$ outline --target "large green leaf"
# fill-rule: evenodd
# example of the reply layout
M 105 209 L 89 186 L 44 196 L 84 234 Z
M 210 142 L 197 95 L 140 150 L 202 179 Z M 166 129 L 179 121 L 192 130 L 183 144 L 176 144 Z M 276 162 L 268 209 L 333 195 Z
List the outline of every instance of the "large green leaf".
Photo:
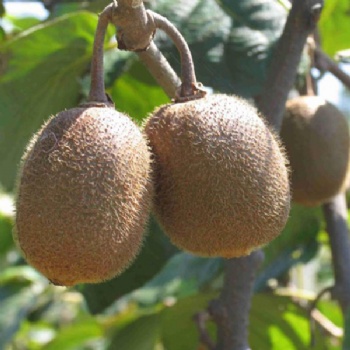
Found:
M 80 87 L 79 78 L 88 69 L 91 56 L 94 33 L 97 22 L 97 16 L 86 12 L 82 12 L 60 18 L 32 28 L 0 46 L 0 169 L 0 180 L 6 188 L 10 188 L 14 185 L 15 172 L 21 156 L 30 137 L 49 116 L 63 110 L 74 106 L 78 103 L 80 95 Z
M 232 85 L 228 68 L 230 64 L 230 58 L 226 59 L 224 49 L 224 45 L 229 36 L 231 28 L 231 18 L 222 11 L 215 0 L 196 0 L 192 1 L 182 0 L 174 2 L 167 0 L 162 0 L 155 2 L 149 2 L 152 9 L 166 17 L 179 29 L 189 45 L 193 58 L 197 75 L 197 79 L 205 85 L 213 87 L 218 90 L 230 92 Z M 156 37 L 156 43 L 180 76 L 180 54 L 163 32 L 160 31 Z
M 335 1 L 325 1 L 325 5 L 323 10 L 319 24 L 320 31 L 322 39 L 322 46 L 325 51 L 330 55 L 334 55 L 337 51 L 347 49 L 350 47 L 349 38 L 348 34 L 350 30 L 350 8 L 348 0 L 337 0 Z
M 176 250 L 170 243 L 153 218 L 150 223 L 147 238 L 141 252 L 129 269 L 119 276 L 110 281 L 104 283 L 87 285 L 83 286 L 81 290 L 87 302 L 90 312 L 94 314 L 100 313 L 114 302 L 124 295 L 140 287 L 156 274 L 160 270 L 167 260 Z
M 168 18 L 179 28 L 189 44 L 195 64 L 198 80 L 205 84 L 223 92 L 249 96 L 257 94 L 260 90 L 263 84 L 268 63 L 274 44 L 281 34 L 287 14 L 286 9 L 275 0 L 217 1 L 212 0 L 182 1 L 173 2 L 166 0 L 154 2 L 154 9 Z M 174 67 L 179 71 L 179 53 L 165 40 L 164 35 L 157 38 L 157 43 Z

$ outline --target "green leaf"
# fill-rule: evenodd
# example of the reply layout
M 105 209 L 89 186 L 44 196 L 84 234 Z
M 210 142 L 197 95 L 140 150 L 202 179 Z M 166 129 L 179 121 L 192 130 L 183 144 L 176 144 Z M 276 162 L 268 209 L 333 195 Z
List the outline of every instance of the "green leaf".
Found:
M 5 16 L 5 19 L 9 21 L 13 26 L 13 31 L 12 29 L 11 33 L 17 33 L 30 28 L 42 22 L 38 19 L 34 17 L 19 17 L 9 16 Z
M 87 320 L 80 320 L 76 323 L 72 325 L 68 325 L 60 330 L 55 338 L 45 346 L 42 347 L 43 350 L 68 350 L 73 349 L 80 348 L 89 341 L 98 339 L 103 337 L 103 330 L 102 326 L 98 323 L 96 319 L 90 318 L 85 319 Z
M 38 299 L 42 288 L 35 288 L 31 285 L 28 286 L 29 281 L 22 278 L 21 274 L 21 270 L 17 270 L 17 280 L 5 278 L 4 273 L 1 274 L 0 279 L 0 311 L 1 309 L 0 318 L 0 348 L 2 349 L 6 348 L 6 344 L 10 341 L 15 334 L 35 303 Z
M 308 315 L 306 311 L 296 304 L 290 298 L 275 295 L 263 294 L 258 294 L 253 297 L 251 313 L 250 314 L 249 339 L 249 343 L 252 349 L 267 350 L 295 349 L 302 350 L 306 350 L 310 349 L 310 331 Z M 323 340 L 317 332 L 316 345 L 312 349 L 318 350 L 325 349 Z
M 0 17 L 2 17 L 5 13 L 5 9 L 3 4 L 3 0 L 0 0 Z
M 310 261 L 316 254 L 318 250 L 317 236 L 322 227 L 322 217 L 320 208 L 308 208 L 294 204 L 291 209 L 290 216 L 285 228 L 279 236 L 264 248 L 265 256 L 264 264 L 256 280 L 256 287 L 258 290 L 263 287 L 270 278 L 276 278 L 298 263 Z
M 141 288 L 132 293 L 131 299 L 143 304 L 155 304 L 164 300 L 169 297 L 174 297 L 178 299 L 186 297 L 190 295 L 196 294 L 217 276 L 222 269 L 222 259 L 218 258 L 207 258 L 197 257 L 187 253 L 178 253 L 170 259 L 160 272 L 152 279 Z
M 265 78 L 266 71 L 273 48 L 283 29 L 287 13 L 285 7 L 275 0 L 256 1 L 256 0 L 235 1 L 227 0 L 216 1 L 212 0 L 182 1 L 172 2 L 164 0 L 155 2 L 153 9 L 171 20 L 181 32 L 189 44 L 193 57 L 198 80 L 204 84 L 222 92 L 248 96 L 252 96 L 260 92 Z M 169 42 L 160 35 L 156 42 L 175 68 L 179 73 L 179 54 Z
M 169 257 L 175 253 L 176 249 L 170 243 L 168 239 L 163 233 L 153 218 L 149 226 L 147 237 L 141 252 L 129 269 L 119 276 L 107 282 L 99 284 L 84 285 L 81 289 L 91 313 L 95 314 L 100 313 L 118 299 L 128 293 L 140 287 L 156 274 L 163 266 Z
M 31 136 L 49 116 L 65 109 L 73 107 L 78 103 L 80 95 L 80 86 L 79 79 L 88 68 L 91 57 L 92 44 L 98 16 L 82 12 L 60 18 L 33 28 L 22 33 L 13 39 L 0 45 L 0 167 L 5 170 L 0 173 L 0 180 L 7 189 L 12 188 L 14 184 L 16 168 L 26 145 Z
M 220 8 L 215 0 L 195 0 L 193 1 L 181 0 L 175 2 L 167 0 L 162 0 L 150 3 L 150 7 L 155 11 L 168 18 L 182 33 L 189 45 L 193 58 L 196 69 L 197 79 L 205 85 L 226 92 L 231 92 L 232 83 L 230 79 L 229 65 L 231 64 L 230 59 L 226 57 L 224 45 L 230 35 L 231 27 L 231 18 Z M 164 33 L 160 31 L 156 38 L 156 43 L 167 58 L 174 69 L 180 76 L 180 54 Z
M 108 350 L 120 349 L 121 350 L 154 350 L 156 345 L 159 341 L 160 329 L 160 318 L 158 314 L 154 314 L 141 317 L 136 320 L 120 330 L 113 336 L 108 348 Z
M 136 61 L 128 71 L 128 72 L 115 81 L 114 85 L 108 91 L 118 107 L 119 111 L 124 112 L 131 116 L 135 120 L 140 121 L 147 117 L 148 113 L 152 112 L 155 108 L 157 106 L 170 102 L 169 99 L 162 89 L 155 82 L 153 78 L 143 65 Z
M 217 295 L 212 293 L 210 294 L 199 294 L 177 301 L 174 305 L 163 310 L 161 314 L 161 330 L 163 345 L 166 350 L 190 350 L 197 349 L 199 345 L 199 332 L 193 318 L 195 314 L 208 308 L 208 303 Z M 207 324 L 209 333 L 213 340 L 215 339 L 215 334 L 216 328 L 211 321 Z M 260 350 L 260 347 L 255 348 Z
M 350 30 L 350 6 L 348 0 L 338 0 L 336 1 L 325 1 L 324 7 L 319 24 L 320 33 L 322 38 L 322 47 L 329 55 L 333 56 L 337 51 L 342 50 L 349 48 L 349 39 L 348 34 Z

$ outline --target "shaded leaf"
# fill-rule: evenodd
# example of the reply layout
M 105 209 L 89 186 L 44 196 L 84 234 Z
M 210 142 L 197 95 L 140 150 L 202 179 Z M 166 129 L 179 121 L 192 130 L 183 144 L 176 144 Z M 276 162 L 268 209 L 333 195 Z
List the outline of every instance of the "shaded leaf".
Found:
M 121 297 L 146 283 L 151 278 L 161 269 L 167 260 L 176 250 L 170 243 L 153 218 L 149 226 L 147 237 L 141 252 L 129 269 L 119 276 L 107 282 L 99 284 L 84 285 L 81 289 L 91 313 L 95 314 L 100 313 L 106 308 Z
M 160 318 L 158 314 L 154 314 L 141 317 L 136 320 L 120 330 L 113 336 L 108 348 L 108 350 L 120 349 L 121 350 L 154 350 L 157 343 L 159 339 L 160 329 Z
M 165 349 L 170 350 L 190 350 L 197 349 L 199 344 L 199 334 L 193 316 L 197 313 L 205 310 L 212 299 L 216 297 L 216 294 L 197 294 L 197 295 L 182 299 L 175 303 L 174 305 L 163 310 L 161 314 L 161 329 L 162 341 Z M 215 326 L 211 321 L 207 324 L 209 333 L 214 340 L 215 338 Z
M 178 299 L 186 297 L 190 295 L 196 294 L 213 280 L 222 270 L 223 263 L 221 258 L 207 258 L 197 257 L 187 253 L 178 253 L 170 259 L 160 272 L 141 288 L 132 293 L 131 299 L 144 304 L 155 304 L 164 300 L 169 297 L 174 297 Z
M 293 266 L 301 262 L 305 263 L 309 261 L 316 255 L 318 248 L 317 236 L 322 227 L 322 217 L 320 208 L 308 208 L 294 204 L 291 209 L 290 216 L 285 228 L 279 236 L 264 248 L 265 256 L 264 264 L 256 280 L 256 287 L 258 290 L 263 287 L 270 278 L 276 278 L 288 270 Z
M 33 288 L 33 286 L 30 282 L 30 280 L 37 280 L 39 276 L 34 273 L 30 276 L 25 274 L 24 272 L 29 273 L 30 267 L 15 267 L 13 268 L 8 268 L 0 274 L 0 348 L 4 349 L 7 343 L 11 340 L 13 336 L 18 330 L 20 326 L 38 299 L 43 288 Z

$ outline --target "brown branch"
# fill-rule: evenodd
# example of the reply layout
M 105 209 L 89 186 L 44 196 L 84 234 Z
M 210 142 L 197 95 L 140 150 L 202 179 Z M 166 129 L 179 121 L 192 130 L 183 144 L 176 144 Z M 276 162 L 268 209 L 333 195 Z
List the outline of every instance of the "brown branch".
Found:
M 278 132 L 281 126 L 286 102 L 289 93 L 294 83 L 298 65 L 308 35 L 315 30 L 316 24 L 319 18 L 321 9 L 323 5 L 323 0 L 312 0 L 308 1 L 302 0 L 294 0 L 283 32 L 274 51 L 263 92 L 257 101 L 257 105 L 260 111 L 266 118 L 270 124 Z
M 249 312 L 250 310 L 256 271 L 260 266 L 265 256 L 261 250 L 257 250 L 250 255 L 246 257 L 230 259 L 226 261 L 224 285 L 219 299 L 210 302 L 209 311 L 218 328 L 218 339 L 217 350 L 245 350 L 249 349 L 248 340 L 248 334 Z
M 328 71 L 341 81 L 350 91 L 350 76 L 340 69 L 336 62 L 335 62 L 319 48 L 318 47 L 315 51 L 315 67 L 319 69 L 321 71 Z
M 147 50 L 137 53 L 142 62 L 153 76 L 157 82 L 163 89 L 167 95 L 171 98 L 175 97 L 177 90 L 181 85 L 181 81 L 168 62 L 158 49 L 154 42 L 152 42 Z
M 347 217 L 348 215 L 345 194 L 341 193 L 333 198 L 330 202 L 323 205 L 323 209 L 327 231 L 329 236 L 333 267 L 335 278 L 335 284 L 332 295 L 336 299 L 337 299 L 342 309 L 344 316 L 350 308 L 350 238 L 347 223 Z

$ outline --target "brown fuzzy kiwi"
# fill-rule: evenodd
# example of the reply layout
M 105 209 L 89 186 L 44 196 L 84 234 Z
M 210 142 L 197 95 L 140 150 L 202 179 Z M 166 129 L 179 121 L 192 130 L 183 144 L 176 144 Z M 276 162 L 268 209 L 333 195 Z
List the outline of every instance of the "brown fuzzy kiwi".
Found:
M 285 145 L 287 154 L 289 158 L 291 167 L 291 182 L 293 201 L 306 206 L 315 206 L 325 202 L 344 189 L 346 185 L 348 175 L 350 140 L 348 123 L 340 111 L 334 106 L 318 96 L 301 96 L 287 101 L 285 116 L 281 131 L 281 138 Z
M 253 250 L 267 243 L 279 235 L 287 220 L 290 207 L 290 197 L 288 175 L 285 158 L 277 139 L 271 132 L 255 109 L 242 99 L 232 96 L 218 94 L 187 102 L 164 105 L 156 110 L 146 123 L 145 128 L 154 155 L 155 197 L 154 211 L 161 225 L 174 244 L 187 251 L 204 256 L 238 257 L 249 254 Z
M 148 218 L 153 192 L 153 186 L 150 180 L 151 163 L 149 150 L 145 139 L 135 124 L 125 115 L 107 107 L 91 107 L 66 110 L 49 120 L 35 136 L 29 145 L 26 153 L 23 158 L 19 176 L 15 238 L 27 261 L 55 284 L 69 286 L 81 283 L 97 283 L 110 279 L 119 274 L 129 266 L 139 251 L 143 240 L 144 227 Z

